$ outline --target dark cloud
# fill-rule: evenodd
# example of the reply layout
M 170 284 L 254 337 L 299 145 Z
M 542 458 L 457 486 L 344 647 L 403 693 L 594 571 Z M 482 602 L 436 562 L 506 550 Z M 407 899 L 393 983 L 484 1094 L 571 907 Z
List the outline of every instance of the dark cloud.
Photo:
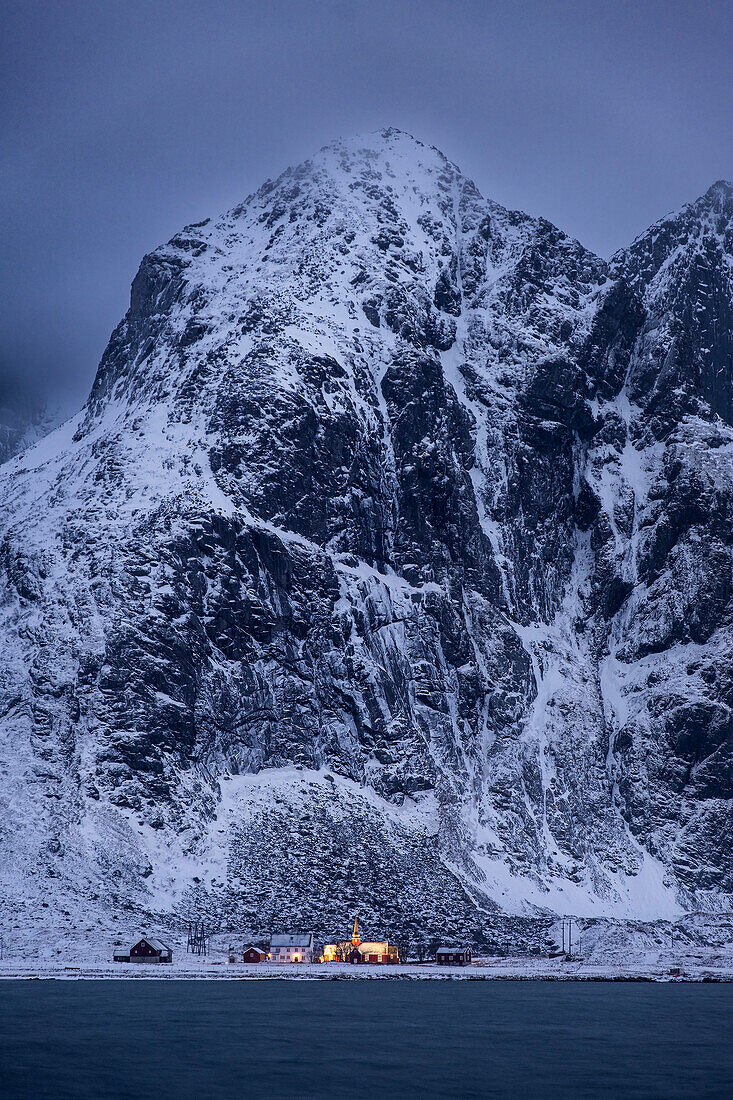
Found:
M 338 135 L 395 124 L 440 147 L 475 179 L 481 191 L 503 203 L 547 216 L 600 253 L 609 254 L 663 213 L 702 193 L 714 179 L 733 175 L 731 31 L 733 12 L 726 0 L 617 0 L 492 2 L 488 0 L 255 0 L 130 0 L 6 1 L 1 39 L 3 283 L 0 301 L 0 374 L 80 403 L 110 331 L 126 308 L 128 288 L 142 254 L 187 223 L 232 206 L 260 183 Z

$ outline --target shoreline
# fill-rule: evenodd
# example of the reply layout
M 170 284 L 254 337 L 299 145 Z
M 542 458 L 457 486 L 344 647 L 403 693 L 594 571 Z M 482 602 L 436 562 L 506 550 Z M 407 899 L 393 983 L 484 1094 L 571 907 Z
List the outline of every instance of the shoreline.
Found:
M 427 965 L 404 965 L 393 967 L 358 967 L 317 964 L 289 966 L 221 964 L 216 962 L 194 966 L 122 964 L 96 965 L 81 964 L 51 965 L 22 963 L 13 964 L 6 960 L 0 963 L 0 981 L 211 981 L 215 982 L 250 981 L 506 981 L 717 984 L 733 982 L 733 967 L 682 966 L 679 974 L 671 974 L 656 967 L 635 967 L 621 968 L 576 964 L 555 968 L 523 964 L 496 966 L 475 965 L 461 968 L 439 968 Z

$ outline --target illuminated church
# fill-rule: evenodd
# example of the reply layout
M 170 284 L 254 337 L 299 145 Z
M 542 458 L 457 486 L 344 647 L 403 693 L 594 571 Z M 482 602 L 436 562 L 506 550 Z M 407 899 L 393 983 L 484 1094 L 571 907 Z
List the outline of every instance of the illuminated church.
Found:
M 362 941 L 359 933 L 358 918 L 355 917 L 353 933 L 350 941 L 344 941 L 325 945 L 323 958 L 325 962 L 343 961 L 353 964 L 369 963 L 378 964 L 394 964 L 399 963 L 399 955 L 398 948 L 385 941 Z

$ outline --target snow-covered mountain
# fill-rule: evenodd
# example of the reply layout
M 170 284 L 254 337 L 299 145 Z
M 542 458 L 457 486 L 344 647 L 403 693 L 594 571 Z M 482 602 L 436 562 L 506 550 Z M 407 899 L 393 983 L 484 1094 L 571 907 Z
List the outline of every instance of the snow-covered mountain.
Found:
M 111 337 L 89 399 L 79 416 L 0 469 L 3 664 L 0 673 L 2 891 L 11 909 L 48 903 L 55 919 L 73 921 L 80 899 L 98 911 L 200 912 L 249 928 L 304 926 L 333 931 L 357 907 L 363 923 L 411 935 L 420 926 L 488 941 L 502 914 L 557 912 L 649 918 L 730 905 L 733 859 L 728 841 L 733 793 L 731 558 L 733 528 L 733 189 L 726 183 L 654 226 L 608 265 L 550 224 L 488 202 L 445 156 L 397 130 L 332 144 L 216 221 L 192 225 L 142 260 L 126 316 Z

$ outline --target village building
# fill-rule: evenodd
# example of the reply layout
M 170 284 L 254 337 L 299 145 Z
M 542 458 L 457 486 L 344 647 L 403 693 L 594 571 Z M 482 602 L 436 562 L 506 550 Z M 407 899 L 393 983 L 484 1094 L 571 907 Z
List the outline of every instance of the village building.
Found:
M 358 918 L 355 918 L 352 939 L 348 941 L 340 941 L 325 945 L 323 956 L 325 962 L 341 961 L 357 965 L 362 963 L 381 964 L 399 964 L 399 952 L 397 947 L 385 941 L 362 941 L 359 933 Z
M 324 945 L 322 960 L 324 962 L 345 962 L 352 949 L 351 939 L 346 941 L 339 941 Z
M 269 961 L 275 963 L 310 963 L 313 959 L 313 933 L 272 936 L 270 942 Z
M 470 965 L 472 958 L 471 948 L 466 946 L 462 947 L 457 947 L 438 947 L 436 954 L 436 963 L 440 966 L 463 966 Z
M 115 962 L 150 963 L 172 963 L 172 952 L 170 948 L 159 940 L 151 938 L 143 938 L 134 945 L 127 954 L 114 953 L 113 958 Z
M 398 964 L 400 960 L 398 948 L 387 941 L 364 941 L 353 949 L 349 956 L 348 961 L 353 964 L 367 963 L 376 964 Z
M 246 944 L 242 950 L 242 959 L 244 963 L 262 963 L 267 960 L 268 954 L 264 949 L 252 944 Z

